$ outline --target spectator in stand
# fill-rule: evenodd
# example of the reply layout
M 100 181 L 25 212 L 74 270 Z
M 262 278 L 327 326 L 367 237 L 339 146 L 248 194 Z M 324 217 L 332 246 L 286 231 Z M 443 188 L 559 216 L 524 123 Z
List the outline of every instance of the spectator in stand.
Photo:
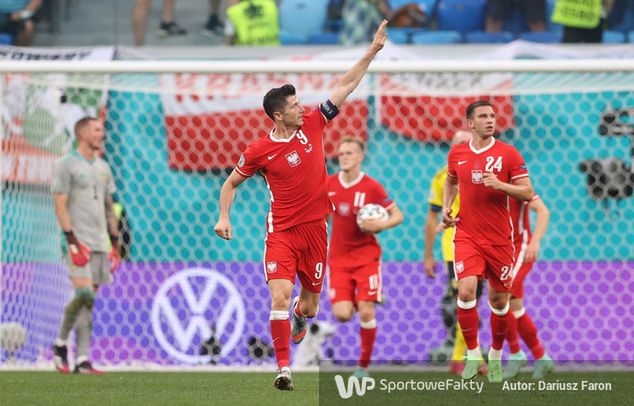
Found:
M 427 16 L 419 4 L 414 2 L 406 4 L 392 10 L 386 0 L 344 0 L 341 14 L 343 22 L 343 26 L 340 37 L 342 45 L 356 45 L 371 42 L 378 25 L 377 21 L 381 21 L 383 18 L 388 19 L 390 28 L 403 28 L 407 27 L 418 28 L 422 28 L 427 25 Z
M 226 13 L 224 32 L 225 36 L 225 43 L 229 45 L 252 46 L 276 46 L 280 45 L 279 36 L 279 14 L 277 5 L 274 0 L 244 0 L 238 1 L 234 0 L 229 2 Z
M 528 24 L 529 30 L 533 32 L 541 32 L 546 31 L 546 7 L 545 0 L 488 0 L 486 14 L 486 25 L 485 30 L 488 32 L 500 32 L 502 29 L 503 21 L 513 9 L 520 9 L 526 16 Z
M 147 24 L 147 19 L 152 0 L 136 0 L 135 7 L 133 12 L 132 21 L 134 37 L 134 46 L 142 46 L 145 42 L 145 36 Z M 158 36 L 165 37 L 175 35 L 184 35 L 188 32 L 184 28 L 180 27 L 174 20 L 174 8 L 175 0 L 163 0 L 162 16 L 162 20 L 159 26 Z
M 0 0 L 0 32 L 10 34 L 13 38 L 13 44 L 20 46 L 30 46 L 33 40 L 34 32 L 34 26 L 33 17 L 42 4 L 42 0 Z
M 564 25 L 563 43 L 600 43 L 603 39 L 603 31 L 606 20 L 614 5 L 614 0 L 591 0 L 582 2 L 571 0 L 557 0 L 552 17 L 552 22 Z
M 346 0 L 343 5 L 342 13 L 343 25 L 340 37 L 342 45 L 356 45 L 371 42 L 375 32 L 383 18 L 389 19 L 391 12 L 386 0 Z
M 208 36 L 214 36 L 223 34 L 223 25 L 219 17 L 221 13 L 222 0 L 209 0 L 209 16 L 206 24 L 203 29 L 203 35 Z M 229 0 L 227 7 L 235 3 L 235 1 Z

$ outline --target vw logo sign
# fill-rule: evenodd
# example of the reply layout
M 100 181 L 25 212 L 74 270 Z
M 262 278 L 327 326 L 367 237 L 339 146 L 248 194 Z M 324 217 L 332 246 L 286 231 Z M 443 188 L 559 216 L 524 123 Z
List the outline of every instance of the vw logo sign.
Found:
M 199 355 L 200 346 L 210 338 L 213 325 L 215 338 L 220 341 L 222 348 L 220 356 L 225 356 L 235 347 L 243 333 L 245 322 L 245 310 L 241 295 L 230 280 L 215 270 L 204 268 L 190 268 L 178 272 L 167 279 L 160 287 L 154 299 L 151 311 L 151 320 L 152 328 L 160 346 L 173 358 L 192 365 L 210 362 L 210 355 Z

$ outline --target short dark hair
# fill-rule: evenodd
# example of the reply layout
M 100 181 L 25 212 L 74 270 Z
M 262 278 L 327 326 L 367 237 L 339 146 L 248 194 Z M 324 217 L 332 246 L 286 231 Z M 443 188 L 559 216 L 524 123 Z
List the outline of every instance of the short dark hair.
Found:
M 76 137 L 83 128 L 85 128 L 90 122 L 98 120 L 96 117 L 90 116 L 85 116 L 76 122 L 74 126 L 74 132 Z
M 286 84 L 278 88 L 274 88 L 268 91 L 263 100 L 263 106 L 266 113 L 272 120 L 274 120 L 273 113 L 276 112 L 282 112 L 286 106 L 287 102 L 286 97 L 296 95 L 296 91 L 293 85 Z
M 466 110 L 466 118 L 468 119 L 472 119 L 473 117 L 473 113 L 477 107 L 488 106 L 492 108 L 493 108 L 493 104 L 490 102 L 486 100 L 478 100 L 474 102 L 470 104 L 469 104 Z
M 365 152 L 366 146 L 365 148 L 365 143 L 361 138 L 351 137 L 352 136 L 349 136 L 342 138 L 339 144 L 340 145 L 341 145 L 345 143 L 352 143 L 357 144 L 362 152 Z

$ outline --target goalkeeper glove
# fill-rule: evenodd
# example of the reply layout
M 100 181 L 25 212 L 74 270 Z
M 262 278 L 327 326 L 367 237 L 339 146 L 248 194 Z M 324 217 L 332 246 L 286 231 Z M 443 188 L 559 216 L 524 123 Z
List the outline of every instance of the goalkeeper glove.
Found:
M 74 234 L 72 230 L 66 231 L 64 233 L 66 237 L 71 260 L 74 265 L 82 267 L 86 265 L 89 261 L 91 252 L 92 252 L 90 248 L 84 244 L 80 242 Z
M 108 259 L 110 263 L 110 273 L 114 273 L 118 267 L 121 259 L 120 254 L 119 238 L 115 235 L 110 235 L 112 249 L 108 255 Z

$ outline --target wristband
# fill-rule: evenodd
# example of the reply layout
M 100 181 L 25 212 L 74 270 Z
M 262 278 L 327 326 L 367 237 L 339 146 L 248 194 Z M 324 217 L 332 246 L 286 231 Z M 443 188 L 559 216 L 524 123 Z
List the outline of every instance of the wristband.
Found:
M 22 20 L 26 20 L 30 19 L 33 15 L 34 13 L 31 11 L 27 9 L 25 9 L 21 11 L 19 15 Z

